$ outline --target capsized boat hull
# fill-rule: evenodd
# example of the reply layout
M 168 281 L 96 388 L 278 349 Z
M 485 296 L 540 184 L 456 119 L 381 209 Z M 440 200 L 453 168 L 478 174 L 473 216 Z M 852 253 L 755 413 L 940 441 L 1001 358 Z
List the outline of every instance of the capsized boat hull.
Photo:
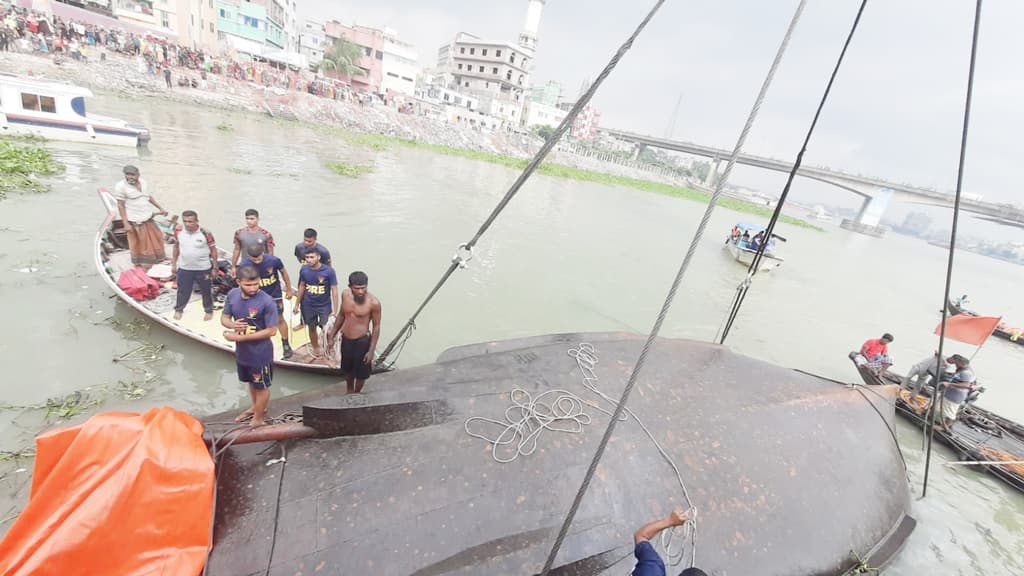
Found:
M 288 442 L 285 469 L 266 463 L 280 454 L 265 443 L 231 447 L 222 465 L 210 575 L 261 573 L 271 563 L 271 574 L 538 574 L 608 421 L 608 415 L 586 405 L 593 422 L 577 434 L 544 432 L 534 453 L 503 465 L 493 460 L 490 444 L 466 434 L 466 419 L 477 415 L 501 420 L 514 387 L 536 394 L 563 388 L 598 406 L 603 401 L 582 386 L 582 373 L 566 351 L 588 341 L 596 348 L 598 388 L 617 399 L 644 341 L 640 336 L 619 333 L 555 335 L 461 347 L 444 352 L 436 363 L 372 378 L 362 395 L 343 396 L 343 385 L 272 401 L 271 413 L 302 412 L 306 423 L 332 438 Z M 628 404 L 677 464 L 698 512 L 697 565 L 710 574 L 839 575 L 858 563 L 852 551 L 879 567 L 895 554 L 913 527 L 905 469 L 887 428 L 893 418 L 892 387 L 877 388 L 878 396 L 735 354 L 721 346 L 693 341 L 660 339 Z M 684 502 L 676 476 L 633 420 L 618 426 L 555 565 L 563 575 L 623 574 L 632 568 L 632 531 Z M 280 508 L 273 559 L 268 559 L 280 484 Z M 216 415 L 209 421 L 226 421 L 230 415 Z

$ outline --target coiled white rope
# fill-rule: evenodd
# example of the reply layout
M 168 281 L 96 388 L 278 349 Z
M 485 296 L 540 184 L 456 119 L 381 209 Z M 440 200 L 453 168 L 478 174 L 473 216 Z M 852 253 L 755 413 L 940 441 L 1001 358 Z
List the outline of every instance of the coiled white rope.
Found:
M 479 416 L 469 417 L 463 425 L 467 434 L 490 443 L 492 459 L 500 463 L 511 463 L 521 456 L 529 456 L 536 451 L 540 436 L 546 431 L 578 434 L 593 420 L 583 409 L 588 406 L 611 417 L 613 412 L 586 401 L 575 394 L 563 389 L 548 390 L 534 397 L 530 392 L 517 388 L 510 392 L 511 405 L 506 408 L 503 421 Z M 685 542 L 689 539 L 691 546 L 691 567 L 696 561 L 696 514 L 679 468 L 645 425 L 628 407 L 620 421 L 633 418 L 673 470 L 680 486 L 690 519 L 685 525 L 662 531 L 661 542 L 667 563 L 675 567 L 685 559 Z M 596 369 L 599 359 L 593 344 L 581 343 L 578 347 L 568 349 L 568 355 L 575 359 L 583 378 L 582 384 L 588 390 L 599 396 L 613 408 L 617 407 L 617 401 L 598 389 Z M 499 434 L 490 436 L 470 429 L 473 422 L 500 428 Z M 506 451 L 511 453 L 504 457 Z

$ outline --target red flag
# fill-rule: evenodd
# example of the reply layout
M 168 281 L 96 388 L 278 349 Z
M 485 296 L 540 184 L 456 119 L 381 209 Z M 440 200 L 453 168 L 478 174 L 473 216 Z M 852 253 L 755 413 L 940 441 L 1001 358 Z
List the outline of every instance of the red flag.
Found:
M 1000 317 L 992 317 L 957 315 L 947 318 L 945 337 L 972 345 L 981 345 L 992 333 L 1001 321 Z M 934 334 L 940 334 L 942 326 L 941 322 L 935 329 Z

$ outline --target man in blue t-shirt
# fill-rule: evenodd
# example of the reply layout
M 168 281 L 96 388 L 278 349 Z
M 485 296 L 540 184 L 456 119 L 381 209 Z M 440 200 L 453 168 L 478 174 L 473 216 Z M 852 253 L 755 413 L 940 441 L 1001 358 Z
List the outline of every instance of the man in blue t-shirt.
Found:
M 634 535 L 636 564 L 631 576 L 666 576 L 666 568 L 660 556 L 650 543 L 650 540 L 663 530 L 675 526 L 681 526 L 690 519 L 683 510 L 678 509 L 666 518 L 655 520 L 645 525 L 636 531 Z M 705 572 L 697 568 L 690 567 L 680 572 L 678 576 L 707 576 Z
M 319 344 L 317 329 L 325 326 L 331 317 L 335 316 L 338 309 L 338 290 L 336 272 L 330 267 L 322 264 L 319 252 L 313 247 L 307 247 L 305 254 L 305 265 L 300 269 L 298 291 L 293 312 L 297 314 L 301 311 L 303 324 L 307 325 L 310 342 L 314 357 L 319 357 L 323 354 Z
M 295 247 L 294 254 L 298 262 L 302 265 L 305 261 L 305 257 L 306 249 L 310 247 L 315 248 L 320 255 L 322 264 L 326 266 L 332 266 L 331 255 L 328 249 L 323 245 L 318 242 L 318 235 L 316 230 L 312 228 L 307 228 L 304 232 L 304 237 L 302 242 L 298 243 Z
M 239 381 L 249 385 L 252 407 L 237 417 L 236 421 L 244 421 L 251 416 L 250 426 L 257 427 L 265 424 L 273 373 L 273 348 L 271 340 L 278 330 L 278 316 L 277 307 L 273 299 L 260 289 L 259 273 L 252 267 L 242 267 L 237 270 L 238 287 L 231 290 L 226 299 L 220 323 L 227 329 L 223 336 L 229 341 L 236 343 L 236 364 Z
M 289 276 L 282 261 L 277 257 L 271 254 L 266 254 L 263 244 L 253 244 L 247 247 L 247 259 L 241 260 L 240 267 L 251 266 L 258 270 L 261 289 L 274 299 L 276 303 L 279 317 L 278 325 L 281 338 L 284 359 L 290 358 L 293 354 L 289 341 L 289 328 L 284 317 L 284 311 L 283 298 L 292 299 L 294 295 Z M 282 292 L 282 278 L 284 283 L 284 296 Z

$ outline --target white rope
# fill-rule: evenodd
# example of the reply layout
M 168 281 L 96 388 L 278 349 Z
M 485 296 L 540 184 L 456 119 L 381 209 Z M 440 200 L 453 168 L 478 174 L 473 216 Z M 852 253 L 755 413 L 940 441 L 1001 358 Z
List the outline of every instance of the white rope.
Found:
M 548 390 L 535 397 L 528 391 L 516 387 L 510 394 L 511 405 L 506 408 L 503 421 L 477 416 L 468 418 L 463 425 L 466 433 L 491 444 L 491 456 L 498 463 L 510 463 L 522 456 L 529 456 L 536 451 L 541 435 L 546 431 L 578 434 L 593 421 L 583 406 L 589 406 L 611 417 L 613 412 L 585 401 L 574 393 L 561 389 Z M 662 531 L 661 542 L 668 565 L 679 565 L 685 558 L 685 541 L 691 542 L 691 568 L 695 562 L 696 546 L 696 511 L 691 501 L 679 468 L 635 413 L 627 407 L 620 421 L 634 419 L 675 473 L 688 509 L 686 514 L 692 519 L 682 526 Z M 582 342 L 578 347 L 569 349 L 567 354 L 575 359 L 583 378 L 582 386 L 600 397 L 614 408 L 618 402 L 597 388 L 596 366 L 599 361 L 594 345 Z M 498 434 L 490 436 L 470 430 L 471 422 L 501 428 Z M 507 451 L 511 451 L 510 456 L 502 456 Z

